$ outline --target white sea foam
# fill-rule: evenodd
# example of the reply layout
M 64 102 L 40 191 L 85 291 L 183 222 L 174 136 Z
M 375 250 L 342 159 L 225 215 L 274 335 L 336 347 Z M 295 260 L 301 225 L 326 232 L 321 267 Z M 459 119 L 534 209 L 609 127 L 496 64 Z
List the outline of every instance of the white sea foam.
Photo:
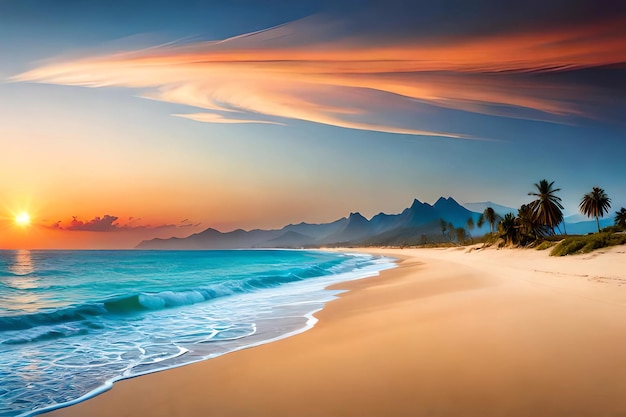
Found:
M 81 330 L 85 325 L 89 332 L 83 335 L 62 336 L 50 342 L 37 343 L 24 350 L 22 345 L 6 345 L 14 354 L 0 355 L 0 369 L 22 369 L 37 363 L 42 375 L 48 373 L 55 376 L 52 380 L 33 389 L 26 387 L 3 394 L 5 398 L 34 405 L 36 409 L 20 410 L 16 413 L 0 408 L 0 416 L 29 416 L 77 403 L 109 389 L 115 381 L 175 367 L 215 357 L 230 352 L 282 339 L 310 329 L 318 320 L 313 316 L 327 302 L 335 298 L 341 291 L 324 289 L 335 283 L 376 275 L 379 271 L 395 266 L 391 259 L 359 254 L 319 254 L 324 260 L 327 256 L 340 258 L 340 262 L 326 265 L 324 270 L 314 264 L 295 273 L 279 273 L 276 278 L 280 285 L 271 284 L 273 277 L 255 272 L 255 277 L 242 277 L 236 285 L 220 282 L 208 289 L 172 290 L 139 293 L 136 307 L 132 298 L 120 297 L 113 299 L 115 314 L 88 316 L 86 320 L 51 325 Z M 3 375 L 3 386 L 20 386 L 19 375 Z M 83 394 L 76 398 L 76 390 L 68 390 L 67 386 L 81 387 Z M 274 263 L 266 268 L 276 273 Z M 41 327 L 26 331 L 41 331 Z M 4 397 L 0 387 L 0 402 Z M 295 274 L 307 278 L 298 279 Z

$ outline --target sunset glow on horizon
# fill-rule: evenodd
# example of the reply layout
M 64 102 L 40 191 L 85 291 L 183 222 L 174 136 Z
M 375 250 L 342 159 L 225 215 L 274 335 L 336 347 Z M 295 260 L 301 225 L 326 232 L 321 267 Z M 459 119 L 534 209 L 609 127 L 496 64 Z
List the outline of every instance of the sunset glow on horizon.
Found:
M 440 196 L 451 196 L 461 202 L 491 201 L 517 208 L 527 201 L 533 183 L 547 177 L 561 187 L 566 216 L 577 213 L 580 197 L 595 185 L 605 188 L 617 208 L 626 205 L 626 174 L 622 161 L 626 146 L 626 6 L 611 1 L 530 3 L 505 6 L 494 0 L 475 5 L 456 0 L 429 2 L 312 2 L 184 2 L 175 4 L 81 4 L 37 0 L 0 2 L 0 54 L 12 59 L 0 61 L 0 136 L 2 140 L 0 197 L 5 205 L 0 217 L 0 249 L 31 248 L 129 248 L 148 238 L 184 237 L 211 227 L 219 230 L 277 228 L 293 222 L 330 222 L 358 210 L 368 218 L 380 212 L 399 213 L 415 198 L 432 203 Z

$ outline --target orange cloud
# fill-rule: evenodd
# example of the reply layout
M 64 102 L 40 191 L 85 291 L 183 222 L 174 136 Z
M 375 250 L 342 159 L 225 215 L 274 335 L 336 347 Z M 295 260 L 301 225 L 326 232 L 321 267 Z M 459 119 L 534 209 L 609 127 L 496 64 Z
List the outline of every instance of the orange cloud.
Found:
M 178 224 L 163 224 L 154 226 L 149 224 L 143 225 L 137 224 L 141 219 L 130 217 L 126 224 L 120 224 L 118 216 L 105 214 L 103 217 L 97 216 L 89 220 L 80 220 L 77 216 L 73 216 L 72 220 L 64 222 L 60 221 L 46 227 L 51 229 L 67 231 L 94 232 L 107 232 L 130 231 L 140 231 L 162 229 L 170 229 L 180 227 L 196 227 L 200 224 L 189 223 L 188 218 Z
M 621 33 L 626 21 L 622 20 L 528 33 L 510 33 L 435 43 L 411 39 L 400 39 L 382 44 L 371 43 L 366 37 L 337 38 L 332 41 L 315 41 L 320 32 L 305 20 L 267 30 L 219 41 L 175 45 L 49 64 L 14 77 L 14 81 L 30 81 L 91 87 L 120 86 L 144 90 L 142 97 L 195 107 L 203 110 L 177 116 L 208 123 L 259 123 L 284 124 L 287 118 L 347 128 L 405 134 L 468 139 L 472 135 L 433 128 L 427 116 L 419 113 L 416 102 L 440 108 L 511 117 L 534 118 L 563 123 L 568 116 L 590 116 L 587 111 L 604 98 L 592 88 L 571 82 L 556 82 L 540 75 L 626 62 L 626 40 Z M 414 113 L 410 120 L 388 115 L 390 106 L 400 113 Z

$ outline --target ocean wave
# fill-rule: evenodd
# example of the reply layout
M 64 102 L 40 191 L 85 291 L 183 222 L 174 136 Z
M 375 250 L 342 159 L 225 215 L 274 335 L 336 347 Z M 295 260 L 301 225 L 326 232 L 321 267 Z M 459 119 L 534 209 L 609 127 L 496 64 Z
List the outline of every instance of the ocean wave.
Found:
M 26 292 L 34 297 L 11 305 L 11 292 L 0 301 L 10 300 L 0 311 L 0 368 L 5 369 L 0 390 L 0 416 L 30 416 L 85 400 L 109 388 L 115 381 L 188 364 L 287 337 L 311 328 L 316 322 L 313 314 L 340 292 L 322 290 L 331 284 L 371 276 L 393 265 L 387 259 L 360 254 L 333 254 L 299 251 L 115 252 L 96 251 L 92 253 L 81 252 L 45 253 L 44 266 L 67 265 L 67 272 L 38 282 L 38 288 L 29 288 Z M 13 307 L 30 302 L 28 314 Z M 55 291 L 41 291 L 43 285 L 53 287 Z M 175 306 L 198 305 L 178 310 Z M 38 314 L 31 309 L 39 307 Z
M 16 336 L 3 341 L 0 343 L 7 345 L 17 345 L 63 338 L 78 335 L 83 335 L 89 333 L 89 327 L 95 327 L 93 326 L 82 326 L 76 327 L 56 326 L 52 328 L 43 328 L 42 331 L 31 334 L 22 333 Z
M 42 326 L 53 326 L 67 323 L 88 321 L 96 317 L 111 315 L 135 315 L 143 312 L 159 310 L 205 302 L 221 297 L 255 291 L 266 288 L 270 288 L 292 282 L 336 273 L 337 260 L 316 265 L 284 271 L 280 273 L 271 273 L 236 279 L 232 279 L 204 287 L 179 290 L 171 290 L 156 292 L 145 292 L 121 295 L 100 301 L 35 313 L 0 317 L 0 331 L 9 331 L 26 330 Z M 71 332 L 67 334 L 53 329 L 40 337 L 49 338 L 71 336 Z M 6 340 L 0 343 L 8 344 L 10 340 L 23 340 L 19 338 Z M 31 339 L 16 344 L 35 340 Z
M 40 326 L 46 326 L 84 320 L 90 317 L 106 314 L 107 312 L 102 304 L 87 304 L 79 306 L 63 308 L 51 311 L 19 315 L 0 317 L 0 331 L 25 330 Z

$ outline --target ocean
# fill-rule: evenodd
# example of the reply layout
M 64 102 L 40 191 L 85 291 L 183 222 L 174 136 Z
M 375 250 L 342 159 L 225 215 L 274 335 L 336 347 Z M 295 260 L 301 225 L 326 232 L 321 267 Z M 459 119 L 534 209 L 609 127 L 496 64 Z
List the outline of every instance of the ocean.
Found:
M 0 251 L 0 417 L 27 416 L 84 400 L 109 388 L 114 381 L 207 359 L 229 352 L 290 336 L 312 327 L 316 321 L 313 314 L 340 292 L 324 289 L 334 283 L 371 276 L 394 265 L 392 259 L 370 255 L 296 250 L 216 250 L 212 251 Z

